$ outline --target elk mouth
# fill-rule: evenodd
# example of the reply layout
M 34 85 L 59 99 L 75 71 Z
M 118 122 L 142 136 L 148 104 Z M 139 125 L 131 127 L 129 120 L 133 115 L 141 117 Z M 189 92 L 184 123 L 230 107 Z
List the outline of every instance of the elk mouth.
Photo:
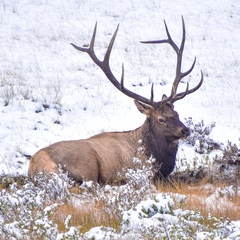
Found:
M 187 138 L 190 134 L 190 130 L 188 128 L 184 129 L 186 128 L 182 129 L 175 134 L 171 136 L 168 137 L 168 140 L 173 141 L 181 139 L 183 139 Z
M 190 131 L 188 127 L 187 129 L 186 127 L 182 129 L 181 129 L 180 133 L 181 131 L 181 137 L 179 138 L 186 138 L 190 135 Z

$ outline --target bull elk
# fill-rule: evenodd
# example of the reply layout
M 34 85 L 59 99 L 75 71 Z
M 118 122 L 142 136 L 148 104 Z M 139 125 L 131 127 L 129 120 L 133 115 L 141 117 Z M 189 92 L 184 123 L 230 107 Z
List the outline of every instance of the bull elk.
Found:
M 44 170 L 47 172 L 57 172 L 59 164 L 75 180 L 79 182 L 91 180 L 102 184 L 111 183 L 115 181 L 117 174 L 122 168 L 130 166 L 134 157 L 140 157 L 142 161 L 145 161 L 151 156 L 155 158 L 154 167 L 156 171 L 154 179 L 165 178 L 172 172 L 174 168 L 179 139 L 189 136 L 190 132 L 188 128 L 179 120 L 179 115 L 174 109 L 173 105 L 175 101 L 182 99 L 187 95 L 196 91 L 203 84 L 203 74 L 201 70 L 201 79 L 197 86 L 189 90 L 188 83 L 184 92 L 177 93 L 177 89 L 181 80 L 193 70 L 197 58 L 195 58 L 191 67 L 188 71 L 182 72 L 181 68 L 185 39 L 185 25 L 183 17 L 182 20 L 182 38 L 180 47 L 178 47 L 172 39 L 165 21 L 164 22 L 167 38 L 163 40 L 146 41 L 141 43 L 152 44 L 156 44 L 167 43 L 173 48 L 177 55 L 176 74 L 171 91 L 170 96 L 163 95 L 161 101 L 154 101 L 154 97 L 153 84 L 151 90 L 151 96 L 149 99 L 135 93 L 124 87 L 124 68 L 122 67 L 121 81 L 118 81 L 110 69 L 109 62 L 111 52 L 118 30 L 118 25 L 111 39 L 104 57 L 103 61 L 99 60 L 94 51 L 94 45 L 97 28 L 97 22 L 95 26 L 89 47 L 79 47 L 71 43 L 72 46 L 79 51 L 87 53 L 95 64 L 99 66 L 109 80 L 116 88 L 129 97 L 133 99 L 136 106 L 140 112 L 146 115 L 146 119 L 142 126 L 134 130 L 122 132 L 108 132 L 99 134 L 83 140 L 61 141 L 40 150 L 31 158 L 28 172 L 29 176 L 33 176 Z M 141 146 L 142 151 L 140 155 L 138 150 Z

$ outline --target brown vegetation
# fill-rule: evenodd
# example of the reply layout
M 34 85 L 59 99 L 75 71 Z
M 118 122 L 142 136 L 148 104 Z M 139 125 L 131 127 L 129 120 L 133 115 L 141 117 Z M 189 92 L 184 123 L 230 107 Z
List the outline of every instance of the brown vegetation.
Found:
M 207 227 L 213 227 L 217 219 L 222 220 L 228 220 L 230 221 L 239 220 L 240 204 L 240 195 L 237 194 L 237 188 L 233 188 L 227 194 L 226 189 L 229 189 L 229 186 L 221 182 L 207 183 L 208 179 L 202 179 L 202 181 L 197 183 L 185 183 L 178 181 L 172 182 L 171 184 L 164 182 L 157 184 L 157 191 L 171 194 L 175 204 L 175 209 L 190 210 L 197 212 L 200 212 L 203 218 L 201 223 Z M 64 223 L 68 215 L 71 215 L 71 226 L 78 226 L 83 234 L 92 228 L 98 226 L 102 226 L 111 227 L 115 229 L 120 229 L 121 220 L 119 215 L 109 212 L 109 207 L 105 202 L 93 200 L 92 201 L 85 204 L 80 204 L 76 205 L 72 203 L 68 202 L 60 206 L 58 210 L 54 212 L 53 219 L 58 225 L 60 231 L 65 231 L 66 229 Z M 184 195 L 183 201 L 179 201 L 178 195 Z M 77 193 L 75 188 L 74 190 L 76 195 L 81 194 L 80 192 Z
M 117 215 L 111 214 L 108 211 L 107 213 L 105 204 L 101 202 L 97 202 L 93 200 L 93 202 L 79 205 L 76 205 L 70 202 L 65 203 L 65 204 L 60 206 L 57 211 L 55 211 L 52 218 L 55 223 L 57 223 L 59 231 L 66 231 L 66 227 L 64 223 L 68 216 L 71 215 L 71 221 L 70 219 L 71 226 L 79 227 L 82 233 L 89 231 L 92 227 L 100 226 L 111 227 L 115 229 L 120 229 L 120 225 L 121 221 Z
M 220 219 L 239 220 L 240 204 L 240 196 L 237 192 L 237 187 L 231 187 L 231 191 L 227 192 L 226 190 L 230 186 L 225 183 L 217 181 L 208 184 L 208 178 L 203 178 L 200 182 L 196 183 L 185 183 L 176 181 L 169 184 L 158 184 L 158 191 L 163 192 L 173 193 L 173 197 L 175 201 L 175 208 L 180 208 L 180 207 L 184 210 L 188 210 L 199 211 L 208 225 L 209 215 Z M 176 198 L 174 197 L 174 193 L 181 194 L 186 196 L 186 200 L 183 202 L 178 202 Z

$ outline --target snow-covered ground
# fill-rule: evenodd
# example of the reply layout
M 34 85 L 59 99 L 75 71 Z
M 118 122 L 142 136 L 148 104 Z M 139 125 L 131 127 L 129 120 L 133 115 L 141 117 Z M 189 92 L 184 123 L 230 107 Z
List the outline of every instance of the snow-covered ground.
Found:
M 24 155 L 32 155 L 39 149 L 57 141 L 84 138 L 103 131 L 120 131 L 138 128 L 143 122 L 145 117 L 138 112 L 132 100 L 125 96 L 114 88 L 86 54 L 76 51 L 69 43 L 81 46 L 89 43 L 95 23 L 98 22 L 95 50 L 100 58 L 104 55 L 109 41 L 119 22 L 120 27 L 111 58 L 111 67 L 114 73 L 120 79 L 122 62 L 125 67 L 125 86 L 130 89 L 147 97 L 150 96 L 151 83 L 154 82 L 156 100 L 161 98 L 163 93 L 169 95 L 175 71 L 176 57 L 174 51 L 167 45 L 142 45 L 139 40 L 162 39 L 166 37 L 163 20 L 165 19 L 174 40 L 180 44 L 182 31 L 181 16 L 185 19 L 187 33 L 183 64 L 183 70 L 187 70 L 196 56 L 197 62 L 194 71 L 180 84 L 180 91 L 185 89 L 187 81 L 193 88 L 200 79 L 200 69 L 204 74 L 204 83 L 198 91 L 177 102 L 175 106 L 182 120 L 190 116 L 196 121 L 202 120 L 206 123 L 217 122 L 211 134 L 212 139 L 225 143 L 229 140 L 239 145 L 240 131 L 240 79 L 240 0 L 216 0 L 206 1 L 196 0 L 153 0 L 107 0 L 103 1 L 97 0 L 0 0 L 0 151 L 0 174 L 26 175 L 29 161 Z M 195 153 L 190 149 L 185 149 L 184 155 L 191 161 Z

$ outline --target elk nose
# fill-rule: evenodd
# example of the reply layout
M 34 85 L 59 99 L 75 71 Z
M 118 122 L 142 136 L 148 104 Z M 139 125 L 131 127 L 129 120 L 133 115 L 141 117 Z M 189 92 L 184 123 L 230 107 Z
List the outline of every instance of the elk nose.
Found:
M 181 132 L 185 137 L 186 135 L 186 137 L 190 135 L 190 130 L 189 129 L 185 127 L 185 128 L 182 129 Z

